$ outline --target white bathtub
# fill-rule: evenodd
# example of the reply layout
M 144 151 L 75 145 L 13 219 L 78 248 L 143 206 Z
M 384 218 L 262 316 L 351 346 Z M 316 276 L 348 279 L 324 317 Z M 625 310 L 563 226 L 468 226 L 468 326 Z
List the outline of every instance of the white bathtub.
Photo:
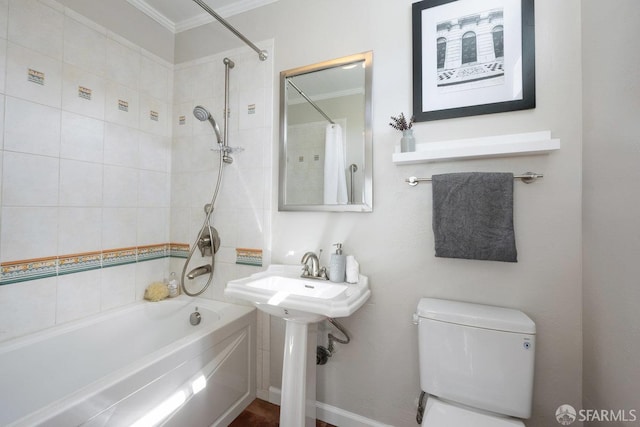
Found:
M 177 298 L 154 303 L 140 302 L 90 318 L 60 326 L 0 344 L 0 426 L 143 426 L 157 425 L 174 426 L 226 426 L 255 398 L 255 309 L 226 303 L 182 296 Z M 196 326 L 190 325 L 189 318 L 197 305 L 203 322 Z

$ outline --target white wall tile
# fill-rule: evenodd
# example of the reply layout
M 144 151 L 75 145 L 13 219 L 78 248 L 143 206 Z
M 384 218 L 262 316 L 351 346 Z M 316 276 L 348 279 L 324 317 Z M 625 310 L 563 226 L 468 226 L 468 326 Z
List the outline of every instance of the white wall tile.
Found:
M 59 188 L 58 181 L 59 159 L 49 157 L 5 151 L 2 183 L 3 187 L 3 206 L 56 206 L 59 200 L 58 193 Z
M 219 98 L 224 96 L 224 73 L 225 67 L 221 59 L 218 60 L 208 61 L 200 64 L 196 64 L 190 71 L 194 84 L 193 88 L 192 99 L 213 98 Z M 230 85 L 236 85 L 238 82 L 230 78 Z
M 140 52 L 130 48 L 117 41 L 109 38 L 106 43 L 106 77 L 111 80 L 119 84 L 134 90 L 138 90 L 139 84 L 141 65 L 141 57 Z
M 76 114 L 62 111 L 61 140 L 60 157 L 90 162 L 102 163 L 104 154 L 104 122 L 99 120 Z
M 102 120 L 105 118 L 106 88 L 106 82 L 102 77 L 74 66 L 65 63 L 63 69 L 62 98 L 61 103 L 62 109 Z
M 189 102 L 179 104 L 174 104 L 171 119 L 171 129 L 173 138 L 177 138 L 191 135 L 193 131 L 193 123 L 198 120 L 193 115 L 193 108 L 196 106 Z
M 192 68 L 179 68 L 174 71 L 173 90 L 174 104 L 178 104 L 190 102 L 195 98 L 195 83 Z
M 170 204 L 170 179 L 169 174 L 162 172 L 139 170 L 138 207 L 164 208 L 168 208 Z
M 163 172 L 170 172 L 171 139 L 167 137 L 141 132 L 139 142 L 139 165 L 140 169 L 145 169 Z
M 217 171 L 205 171 L 201 172 L 195 172 L 189 175 L 188 197 L 187 206 L 201 209 L 205 204 L 210 202 L 215 188 L 216 182 L 218 176 Z M 228 207 L 233 207 L 236 205 L 231 206 L 231 204 L 223 203 L 224 198 L 219 196 L 223 195 L 225 186 L 221 185 L 216 204 L 217 205 Z M 224 179 L 233 177 L 233 174 L 225 174 Z M 229 186 L 230 186 L 228 181 L 225 185 Z
M 137 129 L 140 123 L 139 118 L 139 95 L 137 91 L 116 83 L 111 82 L 107 82 L 106 87 L 105 119 L 106 121 Z
M 6 99 L 4 150 L 59 157 L 60 149 L 60 110 L 20 99 L 8 97 Z
M 130 207 L 135 208 L 138 204 L 138 170 L 130 168 L 124 167 L 104 165 L 104 180 L 103 207 Z
M 254 169 L 244 170 L 239 171 L 239 183 L 240 190 L 238 199 L 236 205 L 239 208 L 254 209 L 262 209 L 265 195 L 265 189 L 264 185 L 265 178 L 263 169 Z
M 139 140 L 139 130 L 111 123 L 105 123 L 104 156 L 104 163 L 113 165 L 133 167 L 138 167 Z
M 2 199 L 2 183 L 1 183 L 3 175 L 3 161 L 4 153 L 0 148 L 0 202 Z M 0 228 L 2 224 L 2 210 L 0 205 Z M 1 247 L 0 245 L 0 260 L 2 260 Z M 1 236 L 1 230 L 0 232 L 0 238 Z
M 73 65 L 97 75 L 104 76 L 106 63 L 106 51 L 107 39 L 106 34 L 98 31 L 85 25 L 72 17 L 66 16 L 64 23 L 64 62 Z
M 145 94 L 153 98 L 166 102 L 169 100 L 169 87 L 171 70 L 155 61 L 143 55 L 141 59 L 140 86 L 140 92 Z
M 3 207 L 2 211 L 0 231 L 0 252 L 3 262 L 55 256 L 57 252 L 58 207 Z
M 139 98 L 139 104 L 140 108 L 139 115 L 140 130 L 162 136 L 170 136 L 170 126 L 169 119 L 170 109 L 167 103 L 153 98 L 146 95 L 141 95 Z
M 6 77 L 6 67 L 7 59 L 6 61 L 7 51 L 7 40 L 0 38 L 0 93 L 5 93 Z
M 5 39 L 7 38 L 8 24 L 8 6 L 9 0 L 0 0 L 0 38 Z
M 56 282 L 56 277 L 8 285 L 0 286 L 0 341 L 19 336 L 55 325 L 55 316 Z
M 58 277 L 56 300 L 56 323 L 59 324 L 91 315 L 96 314 L 100 311 L 100 295 L 101 275 L 99 270 L 82 272 Z
M 48 6 L 37 0 L 11 0 L 9 7 L 9 15 L 8 40 L 52 57 L 58 60 L 62 60 L 63 50 L 63 31 L 64 15 L 60 11 Z
M 101 247 L 102 225 L 102 208 L 70 207 L 61 207 L 59 210 L 58 253 L 61 254 L 74 254 L 99 250 Z
M 136 246 L 137 240 L 137 208 L 104 208 L 102 216 L 102 249 L 105 250 Z
M 140 246 L 167 242 L 169 237 L 169 232 L 168 228 L 169 224 L 169 208 L 138 208 L 138 215 L 137 240 L 137 245 Z
M 212 216 L 212 225 L 217 229 L 220 234 L 221 242 L 225 246 L 234 248 L 238 246 L 238 218 L 236 210 L 228 209 L 221 205 L 220 207 L 215 210 Z
M 1 151 L 4 147 L 4 133 L 5 125 L 4 127 L 5 121 L 5 96 L 1 94 L 0 95 L 0 149 Z
M 190 171 L 191 156 L 186 147 L 191 143 L 192 137 L 174 137 L 172 138 L 171 155 L 171 170 L 172 174 L 186 173 Z
M 265 101 L 265 96 L 263 87 L 256 89 L 239 91 L 237 118 L 238 116 L 239 130 L 260 128 L 266 126 L 267 108 L 272 108 L 271 105 L 267 105 Z
M 6 94 L 58 108 L 61 106 L 62 70 L 62 62 L 45 55 L 10 42 L 7 47 Z M 44 75 L 43 85 L 29 81 L 29 70 L 33 70 Z
M 190 192 L 189 190 L 190 176 L 185 173 L 171 173 L 171 202 L 172 206 L 189 207 L 189 196 Z
M 103 175 L 103 165 L 99 164 L 65 159 L 60 159 L 60 206 L 102 206 Z
M 188 227 L 185 218 L 189 216 L 190 209 L 182 207 L 172 207 L 170 211 L 170 242 L 185 243 L 190 243 L 191 240 L 195 239 L 195 236 L 190 236 L 188 232 Z
M 237 234 L 237 243 L 238 247 L 258 248 L 262 248 L 264 244 L 262 232 L 264 219 L 261 210 L 249 209 L 239 209 L 237 212 L 238 219 L 237 224 L 238 229 Z
M 105 268 L 101 270 L 102 277 L 101 282 L 101 310 L 106 310 L 134 302 L 136 293 L 136 264 Z
M 265 167 L 265 157 L 271 158 L 267 154 L 271 152 L 271 147 L 269 143 L 270 139 L 265 128 L 256 128 L 238 131 L 230 135 L 230 144 L 235 147 L 241 147 L 243 151 L 234 155 L 234 163 L 237 163 L 238 169 L 242 170 L 247 169 L 261 169 Z

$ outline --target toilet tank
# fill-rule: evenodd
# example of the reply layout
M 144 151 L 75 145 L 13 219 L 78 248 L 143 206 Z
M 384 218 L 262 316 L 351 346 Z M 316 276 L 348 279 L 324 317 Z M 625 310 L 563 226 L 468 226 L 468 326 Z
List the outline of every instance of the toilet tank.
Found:
M 419 338 L 420 384 L 423 391 L 444 399 L 484 410 L 525 419 L 531 416 L 535 351 L 535 323 L 521 311 L 499 307 L 428 298 L 424 298 L 419 301 L 417 311 Z

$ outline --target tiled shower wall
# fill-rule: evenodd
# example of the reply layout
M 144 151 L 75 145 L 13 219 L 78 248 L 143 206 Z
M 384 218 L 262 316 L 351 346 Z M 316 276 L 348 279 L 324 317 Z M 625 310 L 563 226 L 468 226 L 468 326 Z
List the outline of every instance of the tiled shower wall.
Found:
M 223 289 L 227 281 L 255 273 L 270 262 L 270 246 L 272 183 L 273 64 L 271 58 L 261 63 L 255 53 L 246 47 L 176 66 L 174 74 L 174 96 L 171 198 L 171 241 L 193 243 L 205 219 L 204 205 L 211 201 L 219 169 L 219 154 L 211 123 L 198 121 L 192 114 L 194 106 L 201 105 L 208 109 L 222 131 L 224 127 L 224 89 L 225 73 L 224 58 L 228 57 L 236 64 L 229 71 L 228 143 L 233 149 L 233 164 L 223 165 L 223 178 L 211 221 L 219 234 L 221 242 L 216 258 L 213 283 L 202 296 L 224 301 Z M 267 391 L 269 375 L 269 321 L 267 315 L 258 312 L 257 379 L 259 393 Z M 207 263 L 197 250 L 187 269 Z M 184 259 L 171 258 L 171 271 L 180 272 L 184 264 Z M 205 276 L 188 285 L 192 290 L 198 290 L 206 280 Z M 273 53 L 273 41 L 260 41 L 260 47 Z
M 52 1 L 0 0 L 0 84 L 1 162 L 0 259 L 2 266 L 0 293 L 0 340 L 128 303 L 140 298 L 149 281 L 162 279 L 168 270 L 170 191 L 171 110 L 173 66 Z
M 210 124 L 198 122 L 191 113 L 196 104 L 206 105 L 222 128 L 224 96 L 224 57 L 230 57 L 236 64 L 231 73 L 229 128 L 230 145 L 244 150 L 233 154 L 234 163 L 224 167 L 224 178 L 212 220 L 221 237 L 213 283 L 203 296 L 222 300 L 225 281 L 256 272 L 269 261 L 271 194 L 273 61 L 260 62 L 251 50 L 244 48 L 174 66 L 51 0 L 0 0 L 0 264 L 0 341 L 139 300 L 150 282 L 163 279 L 172 271 L 180 272 L 184 263 L 185 247 L 192 244 L 204 219 L 203 205 L 211 200 L 218 169 L 218 153 L 210 150 L 216 146 Z M 259 315 L 258 342 L 258 384 L 268 384 L 269 348 L 269 322 Z M 195 256 L 190 268 L 206 262 Z M 273 42 L 264 42 L 265 48 L 271 50 Z

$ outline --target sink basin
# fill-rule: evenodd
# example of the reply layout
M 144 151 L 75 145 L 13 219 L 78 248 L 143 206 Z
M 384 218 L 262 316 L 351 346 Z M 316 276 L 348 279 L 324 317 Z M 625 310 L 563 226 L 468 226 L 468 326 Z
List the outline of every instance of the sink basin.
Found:
M 280 416 L 280 427 L 315 426 L 315 389 L 316 335 L 309 332 L 310 324 L 329 318 L 350 316 L 366 302 L 371 293 L 366 276 L 360 275 L 358 284 L 336 283 L 325 280 L 301 278 L 302 267 L 298 265 L 271 265 L 265 272 L 257 273 L 245 278 L 228 282 L 224 292 L 226 296 L 252 302 L 259 310 L 284 319 L 286 324 L 282 380 L 282 388 Z
M 367 276 L 360 275 L 358 284 L 336 283 L 325 280 L 308 279 L 299 277 L 302 271 L 301 265 L 271 265 L 265 272 L 257 273 L 246 278 L 230 281 L 225 288 L 225 295 L 251 302 L 261 310 L 273 315 L 287 319 L 305 320 L 310 322 L 319 321 L 326 317 L 334 318 L 350 316 L 364 304 L 370 295 Z

